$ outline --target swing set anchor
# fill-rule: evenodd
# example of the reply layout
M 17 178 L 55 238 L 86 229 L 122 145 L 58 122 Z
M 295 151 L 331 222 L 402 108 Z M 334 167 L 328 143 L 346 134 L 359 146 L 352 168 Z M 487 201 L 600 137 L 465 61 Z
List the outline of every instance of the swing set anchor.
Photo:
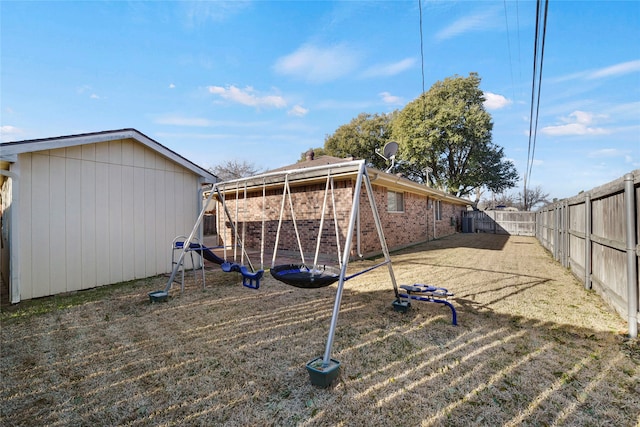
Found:
M 340 362 L 332 357 L 326 367 L 322 355 L 310 361 L 306 364 L 306 368 L 309 374 L 312 385 L 315 385 L 324 388 L 329 387 L 335 380 L 338 377 L 340 369 Z

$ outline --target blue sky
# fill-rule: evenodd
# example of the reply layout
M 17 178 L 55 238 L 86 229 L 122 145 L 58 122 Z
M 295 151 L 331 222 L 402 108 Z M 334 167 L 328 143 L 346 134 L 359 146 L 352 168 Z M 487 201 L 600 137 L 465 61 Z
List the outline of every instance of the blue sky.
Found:
M 307 148 L 323 146 L 325 137 L 361 113 L 386 113 L 401 108 L 422 93 L 419 2 L 415 1 L 341 1 L 128 2 L 120 1 L 50 2 L 0 1 L 0 121 L 2 142 L 133 127 L 205 168 L 231 160 L 247 161 L 264 170 L 294 163 Z M 640 1 L 566 1 L 550 0 L 537 137 L 530 186 L 539 185 L 553 197 L 564 198 L 606 183 L 640 167 Z M 504 148 L 506 157 L 512 160 L 523 177 L 528 154 L 536 2 L 527 1 L 422 1 L 425 89 L 447 77 L 478 72 L 494 124 L 493 141 Z

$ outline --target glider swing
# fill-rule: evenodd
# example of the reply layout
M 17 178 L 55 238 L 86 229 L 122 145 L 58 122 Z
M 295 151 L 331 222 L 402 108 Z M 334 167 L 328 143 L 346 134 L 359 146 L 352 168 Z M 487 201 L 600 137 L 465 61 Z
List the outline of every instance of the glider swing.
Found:
M 231 216 L 224 202 L 224 198 L 220 192 L 218 185 L 215 183 L 203 205 L 202 208 L 190 234 L 187 237 L 181 236 L 176 237 L 172 243 L 172 271 L 164 290 L 152 292 L 148 294 L 151 302 L 167 301 L 169 291 L 175 280 L 178 272 L 182 270 L 182 278 L 181 291 L 184 291 L 184 261 L 187 254 L 191 254 L 192 264 L 195 273 L 196 267 L 193 261 L 193 254 L 194 252 L 203 258 L 220 265 L 223 272 L 237 272 L 241 274 L 243 279 L 243 286 L 254 289 L 258 289 L 260 285 L 260 280 L 263 276 L 264 270 L 255 271 L 246 251 L 244 246 L 244 242 L 238 236 L 236 224 L 232 221 Z M 217 194 L 221 201 L 232 228 L 236 237 L 236 241 L 241 242 L 242 262 L 246 256 L 249 268 L 242 264 L 227 261 L 226 245 L 224 245 L 224 258 L 218 257 L 211 249 L 200 244 L 196 236 L 200 229 L 206 209 L 214 194 Z M 175 251 L 181 251 L 177 261 L 175 258 Z M 203 283 L 204 289 L 204 265 L 202 265 Z M 234 248 L 234 262 L 236 258 L 236 248 Z

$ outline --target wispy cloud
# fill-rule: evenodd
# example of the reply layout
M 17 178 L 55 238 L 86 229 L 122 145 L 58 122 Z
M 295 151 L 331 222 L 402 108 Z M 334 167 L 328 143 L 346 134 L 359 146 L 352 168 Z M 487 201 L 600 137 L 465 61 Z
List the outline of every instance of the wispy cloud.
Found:
M 0 127 L 0 141 L 5 142 L 17 140 L 21 134 L 25 133 L 23 130 L 17 127 L 9 125 L 4 125 Z
M 499 20 L 500 16 L 499 14 L 500 8 L 494 7 L 487 10 L 483 10 L 470 15 L 468 15 L 457 20 L 448 26 L 436 33 L 435 37 L 437 41 L 444 41 L 461 35 L 466 33 L 482 31 L 496 28 L 504 22 Z
M 165 125 L 183 126 L 200 127 L 208 127 L 213 125 L 213 123 L 210 119 L 195 117 L 186 117 L 178 115 L 168 115 L 164 116 L 158 117 L 154 120 L 155 123 Z
M 551 136 L 563 136 L 586 135 L 603 135 L 611 133 L 611 131 L 601 127 L 594 126 L 598 120 L 608 118 L 603 115 L 597 115 L 593 113 L 581 111 L 575 111 L 567 117 L 561 118 L 562 124 L 552 126 L 548 126 L 541 129 L 541 133 Z
M 288 105 L 284 98 L 278 95 L 272 95 L 260 96 L 253 87 L 248 86 L 243 89 L 241 89 L 233 85 L 225 87 L 217 86 L 210 86 L 207 88 L 208 92 L 235 103 L 258 108 L 264 107 L 277 108 L 284 108 Z
M 213 120 L 201 117 L 190 117 L 179 114 L 167 114 L 153 118 L 153 122 L 157 124 L 190 127 L 227 127 L 242 128 L 263 127 L 270 124 L 269 122 L 261 121 L 227 121 Z
M 573 80 L 595 80 L 620 76 L 636 72 L 640 72 L 640 60 L 634 60 L 616 64 L 595 70 L 588 70 L 580 71 L 546 80 L 550 83 L 561 83 Z
M 501 95 L 490 92 L 485 91 L 484 94 L 485 98 L 485 102 L 483 104 L 486 109 L 491 110 L 495 110 L 500 109 L 512 104 L 512 101 Z
M 197 27 L 205 24 L 208 22 L 222 22 L 226 20 L 230 17 L 251 6 L 252 1 L 241 1 L 241 0 L 227 1 L 195 0 L 191 1 L 180 2 L 183 8 L 187 27 Z
M 301 117 L 305 116 L 309 111 L 309 110 L 299 105 L 295 105 L 288 111 L 288 115 L 294 116 Z
M 624 163 L 629 164 L 636 168 L 639 164 L 634 158 L 634 154 L 637 156 L 638 153 L 635 153 L 630 150 L 623 150 L 616 148 L 606 148 L 592 151 L 588 153 L 588 158 L 600 159 L 607 158 L 622 159 Z
M 332 81 L 350 73 L 355 69 L 359 61 L 359 54 L 355 51 L 344 44 L 341 44 L 329 47 L 320 47 L 308 44 L 302 46 L 294 52 L 278 59 L 273 67 L 276 72 L 283 75 L 287 75 L 302 79 L 314 83 L 322 83 Z
M 102 99 L 103 97 L 93 92 L 93 88 L 89 85 L 83 85 L 76 88 L 76 92 L 80 95 L 87 96 L 91 99 Z
M 384 103 L 392 105 L 402 105 L 403 101 L 401 97 L 395 96 L 390 93 L 385 91 L 378 94 L 381 98 Z
M 363 72 L 362 76 L 367 78 L 376 77 L 389 77 L 394 76 L 403 72 L 411 68 L 416 62 L 416 58 L 407 58 L 393 63 L 381 64 L 377 64 L 370 67 Z
M 613 157 L 626 157 L 631 153 L 627 150 L 622 150 L 615 148 L 606 148 L 592 151 L 588 153 L 588 157 L 592 158 Z
M 635 60 L 617 64 L 597 70 L 588 73 L 586 76 L 587 79 L 597 79 L 615 76 L 623 75 L 636 72 L 640 72 L 640 60 Z
M 315 109 L 322 110 L 342 109 L 355 110 L 365 110 L 372 107 L 374 104 L 369 101 L 346 101 L 331 99 L 327 99 L 318 102 L 315 106 Z

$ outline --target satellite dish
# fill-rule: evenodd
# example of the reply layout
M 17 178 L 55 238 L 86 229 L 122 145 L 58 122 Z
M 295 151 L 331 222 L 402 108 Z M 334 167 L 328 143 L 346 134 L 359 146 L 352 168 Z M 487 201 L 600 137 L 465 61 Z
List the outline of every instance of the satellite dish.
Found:
M 395 156 L 398 150 L 399 146 L 397 142 L 390 141 L 384 145 L 382 154 L 377 148 L 375 152 L 387 161 L 391 160 L 391 164 L 389 168 L 385 172 L 390 173 L 388 172 L 392 171 L 395 165 Z
M 383 148 L 383 155 L 385 158 L 390 159 L 394 157 L 398 150 L 399 146 L 397 142 L 391 141 L 386 144 Z

